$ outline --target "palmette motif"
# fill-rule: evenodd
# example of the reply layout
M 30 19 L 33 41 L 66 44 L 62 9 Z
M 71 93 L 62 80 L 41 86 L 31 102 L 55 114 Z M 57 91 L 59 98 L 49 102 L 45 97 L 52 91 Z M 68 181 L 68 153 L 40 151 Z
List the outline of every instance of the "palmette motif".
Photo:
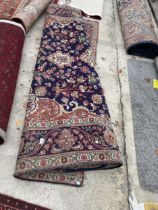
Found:
M 121 166 L 120 154 L 116 139 L 110 121 L 109 112 L 105 100 L 98 75 L 94 68 L 95 64 L 95 56 L 94 47 L 96 44 L 92 36 L 86 34 L 89 30 L 81 16 L 80 11 L 67 7 L 51 5 L 48 8 L 48 14 L 46 18 L 41 45 L 38 56 L 33 79 L 28 104 L 25 121 L 16 169 L 15 176 L 26 179 L 78 185 L 82 185 L 83 179 L 83 172 L 80 172 L 81 169 L 100 168 L 111 168 Z

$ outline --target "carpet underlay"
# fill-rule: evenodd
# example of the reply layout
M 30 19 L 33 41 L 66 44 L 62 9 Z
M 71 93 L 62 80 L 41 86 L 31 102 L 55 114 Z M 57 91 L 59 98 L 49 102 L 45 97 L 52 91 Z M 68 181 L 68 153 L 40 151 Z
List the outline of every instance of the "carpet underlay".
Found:
M 144 206 L 144 210 L 158 210 L 158 203 L 145 203 Z
M 0 194 L 0 210 L 51 210 L 37 205 L 33 204 L 17 199 L 14 198 L 6 195 Z
M 128 70 L 130 90 L 131 101 L 133 118 L 134 134 L 135 143 L 136 149 L 136 155 L 137 163 L 139 178 L 141 185 L 146 189 L 154 192 L 158 192 L 158 90 L 153 88 L 153 79 L 157 79 L 158 75 L 156 69 L 155 64 L 151 62 L 144 61 L 128 60 Z

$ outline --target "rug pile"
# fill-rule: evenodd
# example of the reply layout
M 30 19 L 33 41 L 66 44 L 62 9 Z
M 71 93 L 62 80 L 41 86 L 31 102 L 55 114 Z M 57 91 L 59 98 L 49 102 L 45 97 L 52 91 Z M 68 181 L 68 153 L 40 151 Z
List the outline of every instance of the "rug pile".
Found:
M 1 100 L 0 107 L 0 144 L 2 144 L 6 137 L 6 132 L 8 124 L 15 91 L 21 59 L 22 52 L 25 36 L 25 31 L 27 32 L 31 27 L 47 6 L 50 2 L 50 0 L 42 0 L 39 5 L 39 0 L 9 0 L 0 1 L 0 19 L 0 35 L 0 60 L 1 66 L 0 75 L 1 73 L 0 82 L 0 96 Z M 10 5 L 10 7 L 7 6 Z
M 136 153 L 138 172 L 140 183 L 145 189 L 155 192 L 158 192 L 158 134 L 157 136 L 158 128 L 158 91 L 153 88 L 153 79 L 157 79 L 158 75 L 157 76 L 156 68 L 155 64 L 150 61 L 148 62 L 146 61 L 128 60 L 128 70 L 130 90 L 131 101 L 132 107 L 133 120 L 135 143 L 136 149 Z
M 153 22 L 152 21 L 151 12 L 149 6 L 146 1 L 142 0 L 117 0 L 118 6 L 118 11 L 120 19 L 122 31 L 127 51 L 128 54 L 149 58 L 155 58 L 158 54 L 158 39 L 154 30 Z
M 0 74 L 0 99 L 1 97 L 0 106 L 0 145 L 4 141 L 6 133 L 5 132 L 7 128 L 8 123 L 12 105 L 16 84 L 17 79 L 18 75 L 21 58 L 21 55 L 23 47 L 25 36 L 25 31 L 23 27 L 20 24 L 16 23 L 6 20 L 0 20 L 0 61 L 1 65 Z
M 23 0 L 0 0 L 0 19 L 9 19 L 7 20 L 11 19 L 11 18 L 19 7 L 22 1 Z
M 119 167 L 122 163 L 118 146 L 110 120 L 109 112 L 97 72 L 95 70 L 95 58 L 94 47 L 97 43 L 92 38 L 90 29 L 95 22 L 91 23 L 91 27 L 87 25 L 91 22 L 85 21 L 82 17 L 81 11 L 67 6 L 64 7 L 51 4 L 48 8 L 40 47 L 31 87 L 20 148 L 16 167 L 15 176 L 23 179 L 59 183 L 81 186 L 83 182 L 84 175 L 83 171 L 90 169 L 103 169 Z M 97 34 L 93 34 L 97 39 Z

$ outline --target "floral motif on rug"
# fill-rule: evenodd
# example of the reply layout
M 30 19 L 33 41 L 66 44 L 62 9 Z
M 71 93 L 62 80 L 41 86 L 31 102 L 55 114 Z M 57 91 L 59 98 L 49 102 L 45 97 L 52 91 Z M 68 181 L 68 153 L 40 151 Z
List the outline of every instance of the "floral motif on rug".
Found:
M 146 1 L 142 0 L 117 0 L 118 6 L 118 10 L 121 23 L 122 31 L 126 47 L 128 53 L 133 55 L 145 57 L 150 58 L 155 58 L 158 54 L 158 40 L 156 35 L 152 21 L 151 12 L 149 6 Z
M 83 170 L 104 168 L 103 169 L 118 167 L 122 164 L 118 145 L 111 125 L 109 112 L 97 72 L 95 70 L 95 58 L 94 47 L 90 46 L 96 46 L 97 33 L 95 41 L 91 38 L 90 31 L 86 25 L 89 22 L 82 20 L 81 11 L 65 7 L 50 5 L 48 8 L 48 13 L 45 22 L 41 44 L 34 73 L 28 104 L 25 121 L 17 163 L 16 167 L 15 176 L 24 179 L 76 185 L 82 185 L 83 179 Z

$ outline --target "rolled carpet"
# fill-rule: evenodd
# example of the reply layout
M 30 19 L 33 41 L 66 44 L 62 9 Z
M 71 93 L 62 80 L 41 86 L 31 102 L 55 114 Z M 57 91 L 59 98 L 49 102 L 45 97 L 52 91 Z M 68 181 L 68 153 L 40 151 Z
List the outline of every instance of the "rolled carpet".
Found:
M 157 58 L 156 56 L 155 61 L 157 72 L 158 74 L 158 56 Z
M 1 66 L 0 71 L 0 103 L 0 144 L 4 142 L 5 137 L 5 133 L 7 128 L 8 123 L 11 110 L 16 84 L 18 74 L 23 46 L 25 36 L 25 32 L 23 27 L 20 24 L 16 23 L 6 20 L 0 20 L 0 62 Z
M 144 210 L 158 210 L 158 203 L 145 203 L 144 206 Z
M 0 61 L 1 65 L 0 90 L 0 95 L 1 99 L 0 106 L 0 144 L 3 143 L 6 135 L 6 131 L 9 119 L 12 104 L 16 85 L 16 82 L 18 75 L 22 52 L 25 35 L 25 30 L 27 31 L 31 28 L 33 24 L 38 18 L 47 6 L 51 0 L 42 0 L 39 5 L 39 0 L 21 0 L 16 8 L 14 12 L 15 16 L 12 14 L 14 16 L 7 17 L 13 19 L 13 21 L 4 20 L 0 20 Z M 19 17 L 22 23 L 17 23 Z M 23 23 L 24 27 L 20 24 Z M 6 13 L 3 11 L 4 15 Z
M 12 15 L 15 13 L 17 9 L 20 5 L 23 0 L 0 0 L 0 19 L 7 19 L 7 20 L 11 19 Z
M 58 183 L 67 184 L 77 186 L 82 186 L 84 176 L 83 171 L 85 170 L 114 168 L 122 165 L 119 148 L 111 124 L 109 112 L 97 72 L 95 70 L 95 54 L 93 50 L 96 43 L 88 33 L 92 33 L 91 27 L 87 28 L 87 24 L 82 17 L 81 11 L 67 6 L 64 7 L 51 4 L 48 8 L 40 47 L 30 92 L 21 142 L 14 176 L 22 179 Z
M 148 6 L 146 1 L 142 0 L 117 0 L 118 6 L 118 11 L 120 19 L 122 32 L 123 34 L 124 40 L 128 54 L 144 57 L 149 58 L 155 58 L 158 54 L 158 40 L 154 30 L 154 27 L 152 23 L 151 12 L 149 6 Z

